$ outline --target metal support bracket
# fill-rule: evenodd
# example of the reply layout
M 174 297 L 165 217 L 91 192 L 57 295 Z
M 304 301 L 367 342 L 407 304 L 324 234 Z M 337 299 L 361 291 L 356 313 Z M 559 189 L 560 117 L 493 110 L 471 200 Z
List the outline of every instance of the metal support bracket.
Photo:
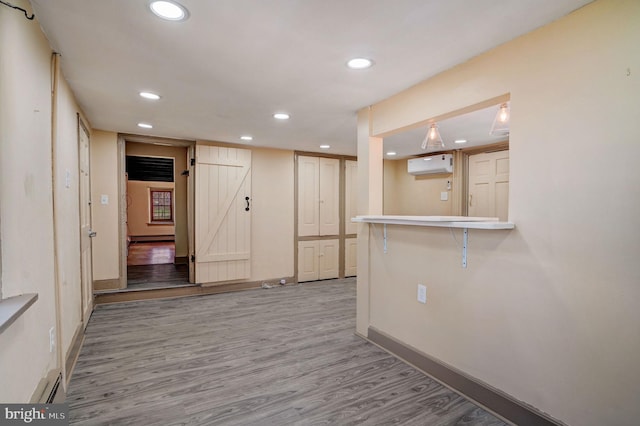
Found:
M 383 224 L 383 250 L 384 254 L 387 254 L 387 224 Z
M 465 268 L 467 267 L 467 256 L 468 236 L 468 228 L 463 228 L 463 236 L 462 257 L 462 267 Z

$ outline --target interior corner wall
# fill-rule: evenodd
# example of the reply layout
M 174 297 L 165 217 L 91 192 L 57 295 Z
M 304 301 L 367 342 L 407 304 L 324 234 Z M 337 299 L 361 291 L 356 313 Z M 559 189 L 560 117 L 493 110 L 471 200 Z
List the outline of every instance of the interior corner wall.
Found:
M 28 402 L 41 379 L 58 366 L 56 352 L 49 352 L 49 329 L 56 326 L 56 310 L 53 225 L 51 118 L 51 50 L 36 21 L 27 21 L 23 14 L 2 5 L 0 9 L 0 114 L 0 222 L 1 230 L 2 294 L 4 298 L 26 293 L 38 293 L 39 299 L 0 335 L 0 402 Z M 24 0 L 11 0 L 16 5 L 31 11 L 29 3 Z
M 388 226 L 389 250 L 383 254 L 381 227 L 368 226 L 370 256 L 359 262 L 359 268 L 370 269 L 369 282 L 359 286 L 358 305 L 367 304 L 370 326 L 570 425 L 633 425 L 640 416 L 640 366 L 636 360 L 640 349 L 640 312 L 635 302 L 640 299 L 640 264 L 636 259 L 640 249 L 640 202 L 637 195 L 640 184 L 640 119 L 640 56 L 637 52 L 640 38 L 640 2 L 633 0 L 598 0 L 536 31 L 504 44 L 371 107 L 371 134 L 377 135 L 510 93 L 511 105 L 509 219 L 517 227 L 511 231 L 470 230 L 467 269 L 461 268 L 459 248 L 448 229 Z M 429 291 L 426 305 L 416 302 L 416 285 L 425 282 Z
M 118 201 L 118 154 L 117 133 L 98 130 L 94 130 L 91 135 L 90 146 L 91 197 L 92 205 L 91 212 L 93 230 L 98 233 L 92 240 L 92 255 L 93 281 L 119 279 L 120 274 L 119 265 L 119 224 Z M 101 204 L 102 195 L 107 195 L 109 204 Z

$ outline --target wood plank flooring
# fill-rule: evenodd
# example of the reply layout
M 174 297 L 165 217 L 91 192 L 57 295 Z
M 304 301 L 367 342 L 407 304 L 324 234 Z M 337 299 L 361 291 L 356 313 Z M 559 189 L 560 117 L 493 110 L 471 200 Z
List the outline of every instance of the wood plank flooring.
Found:
M 175 242 L 133 242 L 129 244 L 127 256 L 127 265 L 145 265 L 174 263 L 175 253 Z
M 86 330 L 85 341 L 72 377 L 67 397 L 71 424 L 98 425 L 378 425 L 505 425 L 500 420 L 380 349 L 355 335 L 355 279 L 346 279 L 217 295 L 103 305 L 97 307 Z

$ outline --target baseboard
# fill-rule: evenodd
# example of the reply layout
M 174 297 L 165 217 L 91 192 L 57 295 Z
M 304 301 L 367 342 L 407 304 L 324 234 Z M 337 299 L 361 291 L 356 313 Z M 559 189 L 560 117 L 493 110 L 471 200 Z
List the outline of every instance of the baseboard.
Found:
M 174 258 L 174 264 L 178 265 L 183 264 L 188 264 L 188 256 L 177 256 L 175 257 Z
M 112 279 L 98 280 L 93 281 L 93 290 L 95 291 L 108 290 L 115 290 L 120 288 L 120 280 L 121 279 L 117 278 L 116 279 Z
M 63 402 L 65 398 L 64 391 L 62 386 L 62 375 L 59 369 L 55 369 L 50 371 L 39 383 L 34 392 L 29 403 L 38 404 L 49 404 Z
M 131 242 L 135 243 L 136 242 L 160 242 L 175 241 L 175 235 L 155 235 L 151 236 L 129 236 Z
M 369 326 L 367 339 L 406 362 L 416 367 L 438 381 L 494 412 L 505 419 L 517 425 L 550 425 L 557 426 L 565 424 L 536 409 L 470 376 L 399 341 Z
M 80 323 L 76 330 L 72 339 L 71 345 L 67 354 L 65 362 L 66 382 L 67 386 L 71 378 L 72 373 L 79 355 L 82 344 L 84 340 L 84 325 Z

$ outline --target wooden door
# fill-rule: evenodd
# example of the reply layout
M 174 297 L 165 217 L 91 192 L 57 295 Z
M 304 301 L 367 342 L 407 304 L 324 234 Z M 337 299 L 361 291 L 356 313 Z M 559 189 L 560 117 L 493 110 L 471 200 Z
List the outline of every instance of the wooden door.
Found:
M 345 223 L 345 235 L 357 234 L 357 223 L 354 223 L 350 220 L 357 215 L 357 161 L 346 160 L 345 163 L 345 215 L 344 219 Z
M 339 213 L 340 191 L 340 160 L 331 158 L 319 158 L 319 197 L 320 201 L 319 220 L 319 236 L 335 235 L 339 235 L 339 225 L 340 217 Z
M 93 285 L 92 262 L 92 250 L 91 239 L 95 234 L 92 229 L 91 218 L 91 198 L 90 175 L 90 143 L 89 132 L 80 119 L 78 117 L 78 136 L 79 158 L 79 178 L 80 230 L 80 250 L 81 282 L 81 301 L 82 319 L 85 326 L 86 326 L 90 317 L 93 306 Z
M 298 236 L 319 236 L 319 157 L 314 157 L 298 156 Z
M 187 233 L 188 247 L 189 283 L 195 283 L 195 262 L 191 260 L 195 258 L 195 229 L 194 231 L 195 213 L 195 146 L 188 146 L 187 153 L 187 162 L 186 166 L 189 173 L 187 179 Z
M 492 217 L 497 217 L 502 221 L 506 221 L 508 214 L 509 168 L 509 150 L 490 153 L 483 153 L 469 156 L 469 191 L 468 208 L 469 216 Z
M 318 240 L 319 247 L 318 254 L 319 259 L 318 268 L 318 279 L 330 279 L 339 277 L 339 242 L 338 238 L 333 240 Z
M 357 276 L 357 238 L 346 238 L 345 241 L 345 277 Z
M 298 244 L 298 282 L 316 281 L 319 277 L 319 241 L 300 241 Z
M 195 196 L 195 280 L 199 283 L 214 283 L 246 279 L 250 278 L 251 202 L 251 150 L 202 145 L 196 145 Z

